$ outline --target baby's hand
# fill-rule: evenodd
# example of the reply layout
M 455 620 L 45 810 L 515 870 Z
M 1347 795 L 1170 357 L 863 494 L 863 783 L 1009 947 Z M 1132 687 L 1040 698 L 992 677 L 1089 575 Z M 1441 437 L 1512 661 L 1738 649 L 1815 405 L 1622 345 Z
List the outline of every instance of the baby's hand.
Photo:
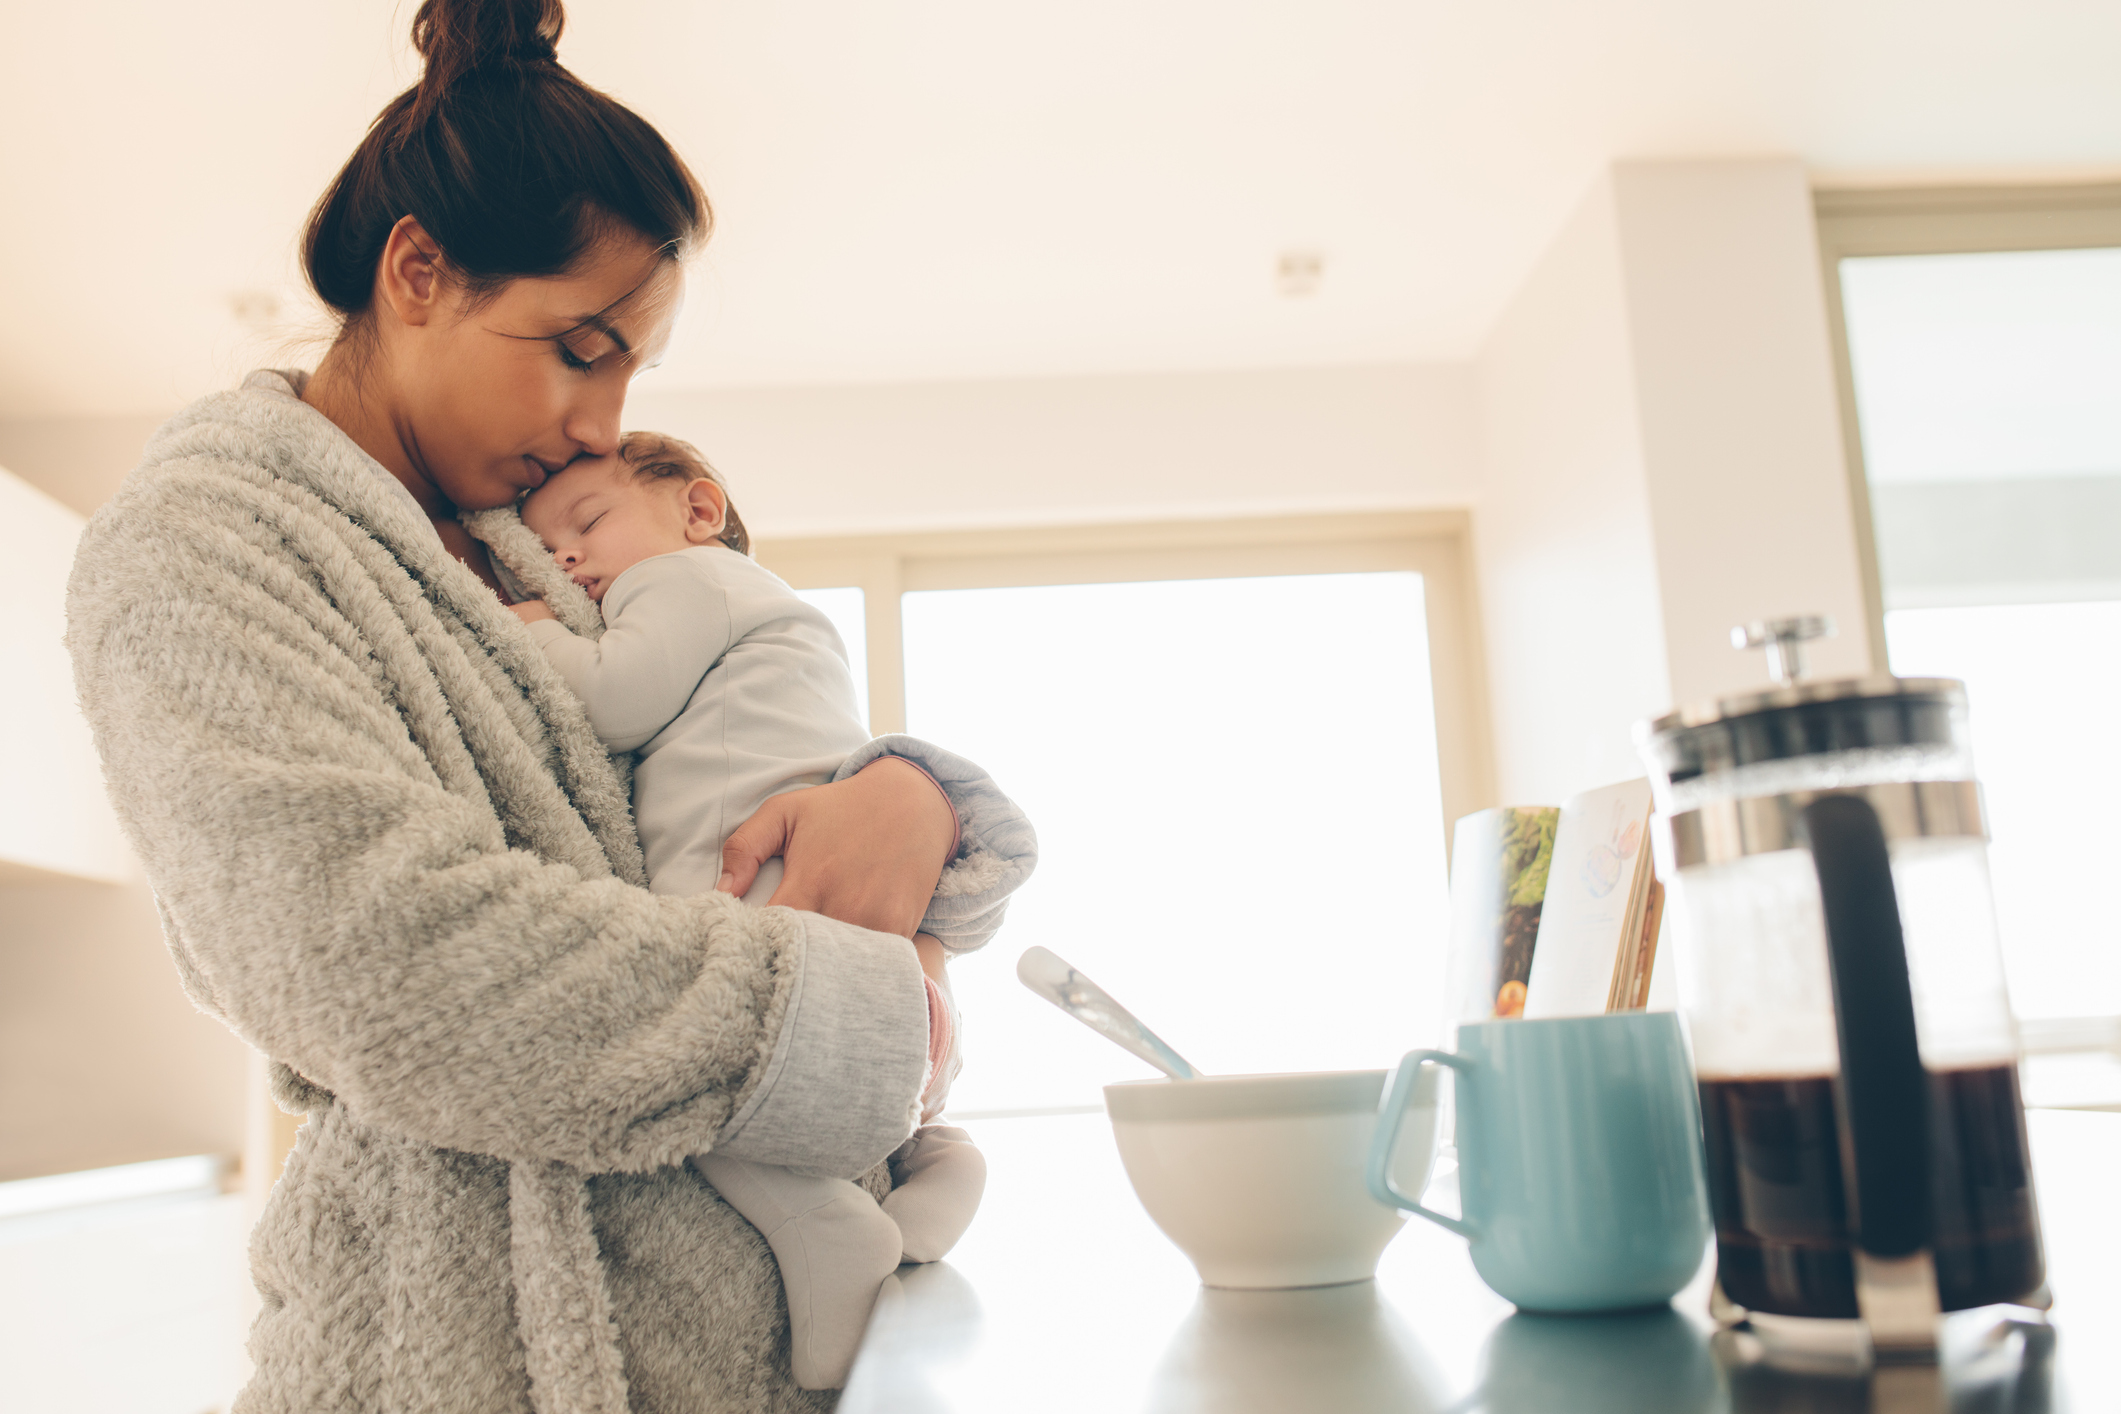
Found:
M 538 621 L 555 619 L 556 615 L 551 610 L 540 598 L 507 606 L 527 625 Z

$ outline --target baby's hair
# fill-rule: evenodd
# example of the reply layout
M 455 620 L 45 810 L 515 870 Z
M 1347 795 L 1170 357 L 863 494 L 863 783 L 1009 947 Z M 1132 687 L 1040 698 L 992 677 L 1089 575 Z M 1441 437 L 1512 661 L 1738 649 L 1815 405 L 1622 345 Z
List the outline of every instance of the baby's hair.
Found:
M 726 480 L 692 444 L 677 438 L 646 431 L 624 433 L 619 442 L 618 454 L 639 477 L 681 480 L 685 482 L 701 479 L 712 480 L 724 492 L 725 514 L 720 543 L 748 557 L 751 553 L 751 545 L 747 531 L 730 497 Z

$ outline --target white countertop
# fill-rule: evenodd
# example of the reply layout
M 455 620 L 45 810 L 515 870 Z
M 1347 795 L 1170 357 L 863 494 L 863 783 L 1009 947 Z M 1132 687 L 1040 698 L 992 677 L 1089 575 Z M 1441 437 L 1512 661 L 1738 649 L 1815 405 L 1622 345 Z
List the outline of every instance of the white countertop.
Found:
M 842 1414 L 960 1414 L 1052 1410 L 1240 1414 L 1316 1410 L 1611 1414 L 1939 1408 L 1932 1373 L 1889 1369 L 1871 1380 L 1799 1376 L 1724 1364 L 1711 1349 L 1705 1272 L 1665 1312 L 1609 1317 L 1522 1317 L 1478 1280 L 1460 1239 L 1413 1219 L 1386 1252 L 1375 1283 L 1287 1292 L 1210 1291 L 1144 1214 L 1128 1186 L 1102 1114 L 968 1122 L 990 1161 L 990 1183 L 979 1219 L 947 1262 L 903 1269 L 887 1285 L 841 1405 Z M 2091 1410 L 2121 1406 L 2121 1223 L 2111 1205 L 2121 1162 L 2121 1115 L 2040 1111 L 2029 1117 L 2059 1332 L 2051 1400 L 2040 1396 L 2037 1372 L 2012 1404 L 2015 1346 L 1952 1373 L 1954 1411 Z

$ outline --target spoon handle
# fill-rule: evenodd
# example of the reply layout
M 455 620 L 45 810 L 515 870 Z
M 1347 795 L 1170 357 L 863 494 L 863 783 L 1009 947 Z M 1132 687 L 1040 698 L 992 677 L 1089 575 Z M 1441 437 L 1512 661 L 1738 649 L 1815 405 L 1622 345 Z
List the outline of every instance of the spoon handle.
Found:
M 1026 987 L 1092 1029 L 1176 1080 L 1197 1077 L 1196 1069 L 1097 985 L 1045 947 L 1033 946 L 1020 955 L 1017 974 Z

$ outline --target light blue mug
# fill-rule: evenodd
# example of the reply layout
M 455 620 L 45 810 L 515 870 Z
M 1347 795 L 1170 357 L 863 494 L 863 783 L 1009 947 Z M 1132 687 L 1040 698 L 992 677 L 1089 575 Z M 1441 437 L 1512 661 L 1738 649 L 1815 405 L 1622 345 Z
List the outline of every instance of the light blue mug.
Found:
M 1525 1310 L 1551 1312 L 1618 1310 L 1664 1303 L 1686 1285 L 1700 1267 L 1711 1231 L 1701 1151 L 1698 1100 L 1676 1014 L 1665 1011 L 1572 1018 L 1489 1021 L 1461 1027 L 1458 1053 L 1422 1049 L 1405 1055 L 1385 1088 L 1367 1170 L 1368 1188 L 1379 1201 L 1412 1212 L 1467 1238 L 1476 1270 L 1493 1290 Z M 1422 1066 L 1434 1063 L 1454 1071 L 1462 1219 L 1433 1211 L 1391 1181 L 1390 1160 Z

